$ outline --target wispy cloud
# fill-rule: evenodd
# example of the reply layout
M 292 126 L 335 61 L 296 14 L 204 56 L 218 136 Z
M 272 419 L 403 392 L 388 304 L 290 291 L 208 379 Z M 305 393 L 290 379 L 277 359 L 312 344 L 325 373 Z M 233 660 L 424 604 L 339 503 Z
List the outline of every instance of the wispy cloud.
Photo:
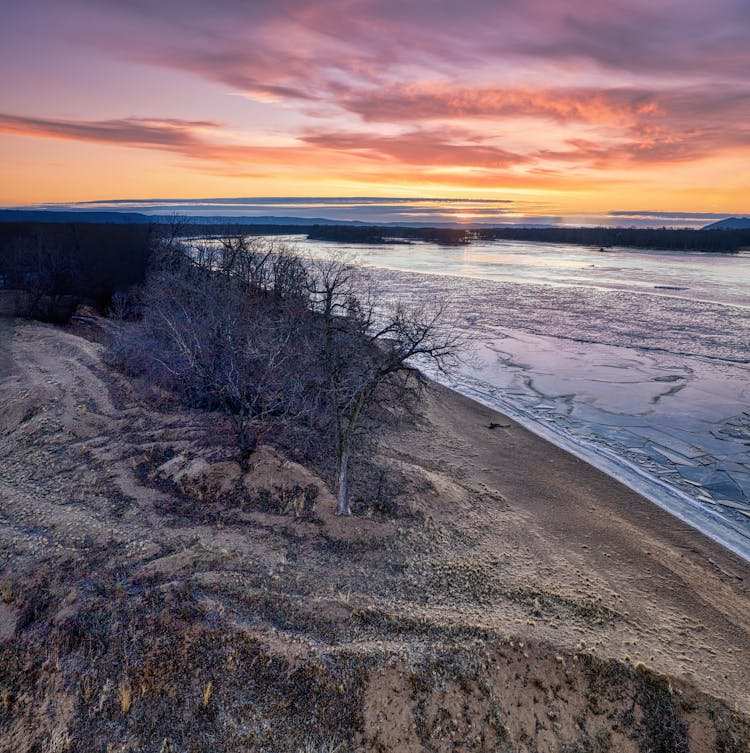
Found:
M 144 118 L 131 118 L 97 121 L 82 121 L 33 118 L 0 113 L 0 133 L 116 145 L 126 147 L 161 150 L 178 154 L 189 159 L 207 162 L 216 162 L 228 165 L 252 162 L 260 157 L 273 158 L 302 151 L 293 147 L 270 147 L 261 145 L 228 143 L 220 138 L 226 135 L 226 128 L 216 121 L 194 121 L 174 119 Z
M 436 199 L 427 197 L 399 198 L 361 197 L 337 198 L 315 197 L 257 197 L 238 198 L 111 200 L 39 205 L 34 208 L 97 211 L 134 211 L 142 213 L 162 215 L 175 213 L 197 216 L 243 216 L 250 217 L 267 216 L 360 221 L 379 223 L 433 223 L 454 222 L 458 218 L 469 215 L 477 222 L 495 223 L 515 221 L 540 209 L 538 205 L 531 202 L 515 202 L 508 199 L 478 200 L 454 198 Z
M 89 1 L 89 13 L 109 19 L 116 14 L 120 25 L 108 28 L 106 42 L 119 41 L 122 54 L 143 55 L 152 60 L 189 69 L 233 85 L 262 82 L 285 86 L 296 80 L 291 89 L 302 96 L 309 88 L 303 82 L 318 84 L 329 74 L 346 73 L 365 79 L 382 77 L 401 65 L 422 66 L 440 71 L 476 69 L 484 61 L 526 61 L 578 65 L 584 62 L 607 69 L 655 75 L 720 74 L 744 81 L 750 60 L 746 37 L 750 14 L 745 0 L 667 0 L 659 3 L 643 0 L 582 5 L 578 0 L 471 0 L 458 12 L 455 3 L 417 0 L 407 3 L 395 0 L 321 0 L 313 4 L 304 0 L 256 0 L 251 4 L 230 0 L 218 0 L 208 5 L 197 0 L 164 0 L 156 4 L 130 0 Z M 129 33 L 136 28 L 142 33 L 136 37 Z
M 542 89 L 530 87 L 518 88 L 456 87 L 447 82 L 438 82 L 385 87 L 370 93 L 359 91 L 342 93 L 338 101 L 341 105 L 369 122 L 411 122 L 423 120 L 439 120 L 460 118 L 535 117 L 561 122 L 581 122 L 603 124 L 623 124 L 659 111 L 657 97 L 651 92 L 632 88 L 606 89 Z
M 709 222 L 725 218 L 726 214 L 722 213 L 700 212 L 677 212 L 659 211 L 639 210 L 633 211 L 619 210 L 609 212 L 610 217 L 625 218 L 663 220 L 679 220 Z
M 499 147 L 470 142 L 471 134 L 454 132 L 452 139 L 450 132 L 418 130 L 392 136 L 385 136 L 369 133 L 334 132 L 307 135 L 302 137 L 305 142 L 326 149 L 358 154 L 376 159 L 388 159 L 404 164 L 441 167 L 456 166 L 502 169 L 527 162 L 527 157 L 507 151 Z
M 580 224 L 649 227 L 666 225 L 677 227 L 700 227 L 710 222 L 724 218 L 725 214 L 706 212 L 678 212 L 639 210 L 616 210 L 603 214 L 568 218 L 544 213 L 547 206 L 535 202 L 525 201 L 452 198 L 438 199 L 427 197 L 400 198 L 396 197 L 228 197 L 221 198 L 187 199 L 163 198 L 143 200 L 123 199 L 39 205 L 29 208 L 61 210 L 110 211 L 132 211 L 154 215 L 183 214 L 197 216 L 289 217 L 398 224 L 451 224 L 469 221 L 473 224 Z
M 190 121 L 171 119 L 128 118 L 102 121 L 85 121 L 61 120 L 27 117 L 0 113 L 0 132 L 17 135 L 34 136 L 116 144 L 126 146 L 166 149 L 189 153 L 192 148 L 203 143 L 197 134 L 201 131 L 220 128 L 220 124 L 212 121 Z

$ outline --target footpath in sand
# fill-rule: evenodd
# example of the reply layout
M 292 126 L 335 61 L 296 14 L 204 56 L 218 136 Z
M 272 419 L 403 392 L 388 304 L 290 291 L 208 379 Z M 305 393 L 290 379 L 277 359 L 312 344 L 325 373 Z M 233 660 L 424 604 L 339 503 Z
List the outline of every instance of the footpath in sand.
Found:
M 217 417 L 190 411 L 154 408 L 102 362 L 100 345 L 70 330 L 0 319 L 0 750 L 289 751 L 307 750 L 438 751 L 646 750 L 650 740 L 665 750 L 746 751 L 750 735 L 750 566 L 603 474 L 524 430 L 510 419 L 434 385 L 416 422 L 391 430 L 380 444 L 377 459 L 400 484 L 396 516 L 334 517 L 332 499 L 320 478 L 264 448 L 241 478 L 218 437 L 224 432 Z M 297 518 L 272 495 L 299 479 L 316 481 L 320 489 L 314 513 Z M 181 485 L 162 467 L 171 460 L 177 469 L 193 461 L 226 472 L 214 488 Z

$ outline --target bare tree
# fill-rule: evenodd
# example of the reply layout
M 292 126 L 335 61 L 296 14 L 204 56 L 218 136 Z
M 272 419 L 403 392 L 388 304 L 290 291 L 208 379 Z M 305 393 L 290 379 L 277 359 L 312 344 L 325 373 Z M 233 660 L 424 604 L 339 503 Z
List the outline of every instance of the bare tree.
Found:
M 61 307 L 64 299 L 80 281 L 81 267 L 73 249 L 65 247 L 55 239 L 38 235 L 29 235 L 14 239 L 9 245 L 6 262 L 7 266 L 4 283 L 5 288 L 23 291 L 21 314 L 28 317 L 54 320 L 62 317 Z
M 253 295 L 272 296 L 278 299 L 307 299 L 307 273 L 303 259 L 288 244 L 267 239 L 236 234 L 198 240 L 184 239 L 180 242 L 178 255 L 184 267 L 185 263 L 214 277 L 221 277 Z M 173 269 L 173 265 L 162 265 L 158 269 Z M 168 249 L 173 248 L 168 242 L 163 248 Z
M 187 257 L 186 248 L 186 239 L 191 223 L 189 218 L 175 214 L 173 214 L 168 222 L 154 226 L 151 232 L 150 241 L 149 270 L 152 275 L 160 272 L 171 271 L 177 271 L 183 269 Z
M 349 483 L 349 463 L 354 439 L 363 417 L 386 393 L 390 401 L 400 402 L 410 388 L 419 383 L 417 364 L 428 362 L 440 370 L 446 370 L 456 362 L 462 343 L 460 336 L 447 323 L 443 305 L 410 307 L 400 302 L 383 309 L 377 307 L 373 289 L 362 285 L 356 270 L 340 259 L 313 264 L 311 301 L 321 317 L 323 330 L 322 354 L 319 360 L 322 382 L 333 424 L 337 481 L 337 514 L 350 516 Z

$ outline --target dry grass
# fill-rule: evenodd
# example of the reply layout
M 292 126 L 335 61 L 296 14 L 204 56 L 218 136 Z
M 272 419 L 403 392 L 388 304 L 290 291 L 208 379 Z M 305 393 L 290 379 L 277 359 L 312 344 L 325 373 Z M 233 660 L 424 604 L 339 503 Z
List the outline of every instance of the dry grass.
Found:
M 131 709 L 133 700 L 132 690 L 130 684 L 124 680 L 118 687 L 118 699 L 120 704 L 120 708 L 123 714 L 127 715 Z
M 346 749 L 343 743 L 327 742 L 317 742 L 308 740 L 301 747 L 297 749 L 297 753 L 343 753 Z
M 87 704 L 89 703 L 93 695 L 93 689 L 91 681 L 89 677 L 82 677 L 81 680 L 81 696 L 84 703 Z
M 213 684 L 210 680 L 205 686 L 203 693 L 202 700 L 202 707 L 207 708 L 211 700 L 213 692 Z

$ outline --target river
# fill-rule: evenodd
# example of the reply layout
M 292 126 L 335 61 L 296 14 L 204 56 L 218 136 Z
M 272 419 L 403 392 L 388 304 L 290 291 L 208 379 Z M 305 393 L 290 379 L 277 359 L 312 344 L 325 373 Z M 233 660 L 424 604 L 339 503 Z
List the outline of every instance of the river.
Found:
M 450 387 L 514 417 L 528 428 L 594 464 L 742 556 L 750 560 L 750 253 L 716 254 L 611 248 L 602 250 L 579 246 L 508 241 L 479 242 L 463 247 L 444 247 L 428 243 L 368 245 L 308 241 L 303 235 L 283 238 L 314 257 L 348 254 L 374 277 L 385 299 L 448 301 L 455 324 L 473 337 L 475 352 L 449 381 Z

